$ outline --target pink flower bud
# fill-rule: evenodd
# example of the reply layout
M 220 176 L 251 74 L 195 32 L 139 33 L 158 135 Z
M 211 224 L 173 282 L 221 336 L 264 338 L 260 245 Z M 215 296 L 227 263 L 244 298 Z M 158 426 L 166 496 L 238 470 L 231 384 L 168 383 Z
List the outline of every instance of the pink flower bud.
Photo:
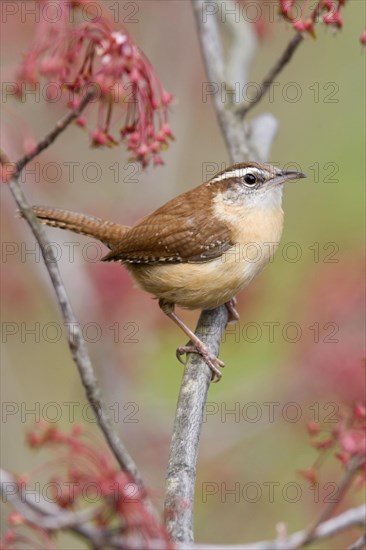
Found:
M 311 485 L 315 485 L 317 482 L 317 473 L 315 469 L 313 468 L 306 468 L 308 469 L 301 470 L 300 469 L 299 474 L 311 483 Z
M 75 120 L 75 122 L 78 126 L 82 128 L 86 127 L 87 123 L 87 121 L 85 117 L 81 116 Z
M 62 75 L 62 72 L 64 68 L 64 62 L 62 59 L 58 58 L 47 58 L 41 63 L 40 68 L 40 74 L 47 76 L 57 77 Z
M 128 141 L 130 146 L 135 146 L 141 141 L 141 137 L 139 133 L 138 132 L 134 132 L 130 134 L 129 133 Z
M 281 12 L 285 15 L 287 15 L 293 6 L 295 2 L 295 0 L 280 0 L 280 8 Z
M 20 513 L 16 512 L 13 512 L 9 515 L 8 520 L 9 525 L 13 526 L 20 525 L 24 524 L 24 518 Z
M 161 99 L 162 103 L 164 106 L 168 106 L 171 102 L 173 98 L 173 95 L 168 93 L 164 90 L 162 92 Z
M 161 143 L 159 141 L 155 140 L 150 146 L 150 151 L 153 153 L 158 153 L 160 151 L 161 147 Z
M 310 435 L 315 435 L 319 433 L 320 431 L 320 427 L 319 423 L 312 421 L 311 421 L 307 423 L 307 430 Z
M 355 430 L 350 430 L 341 436 L 340 443 L 342 450 L 348 453 L 352 456 L 357 454 L 364 455 L 366 451 L 366 439 L 365 434 Z
M 344 452 L 340 452 L 335 455 L 341 462 L 345 467 L 348 463 L 350 458 L 348 454 Z
M 323 22 L 328 25 L 333 25 L 339 28 L 343 27 L 343 22 L 342 17 L 339 10 L 338 10 L 334 12 L 335 13 L 330 12 L 324 15 L 323 16 Z
M 145 156 L 149 151 L 149 150 L 146 144 L 142 144 L 136 151 L 137 155 L 141 156 Z
M 164 165 L 164 163 L 162 159 L 159 155 L 154 155 L 154 166 Z
M 97 129 L 90 133 L 92 140 L 92 145 L 97 146 L 107 145 L 108 141 L 106 134 L 102 131 L 98 129 Z
M 135 68 L 133 68 L 129 76 L 131 82 L 137 84 L 142 78 L 140 75 L 139 71 Z
M 366 27 L 361 34 L 360 39 L 361 44 L 365 46 L 366 46 Z
M 314 447 L 320 450 L 325 450 L 331 448 L 334 444 L 334 442 L 332 438 L 329 438 L 322 441 L 319 441 L 314 443 Z
M 356 418 L 361 419 L 366 419 L 366 408 L 364 405 L 360 404 L 356 404 L 354 408 L 354 414 Z
M 80 107 L 81 99 L 78 97 L 74 97 L 68 104 L 69 108 L 70 108 L 74 110 L 78 109 L 79 105 Z

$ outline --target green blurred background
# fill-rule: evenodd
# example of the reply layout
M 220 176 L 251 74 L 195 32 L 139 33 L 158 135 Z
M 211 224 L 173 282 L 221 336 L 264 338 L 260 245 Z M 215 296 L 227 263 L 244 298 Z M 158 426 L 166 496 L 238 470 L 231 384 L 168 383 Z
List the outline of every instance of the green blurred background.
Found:
M 222 382 L 210 388 L 208 409 L 201 439 L 196 498 L 196 541 L 235 543 L 276 537 L 275 524 L 285 521 L 290 532 L 306 525 L 317 514 L 342 474 L 342 467 L 331 455 L 319 474 L 319 494 L 315 494 L 297 472 L 311 465 L 318 453 L 310 446 L 305 426 L 308 420 L 324 421 L 331 428 L 337 412 L 363 399 L 363 253 L 365 156 L 364 55 L 359 40 L 365 13 L 364 2 L 350 0 L 344 11 L 344 29 L 334 35 L 329 28 L 318 27 L 316 41 L 308 37 L 277 80 L 273 103 L 267 95 L 248 118 L 270 111 L 280 124 L 269 160 L 282 165 L 296 161 L 309 178 L 289 185 L 284 197 L 285 227 L 282 243 L 274 261 L 239 299 L 240 324 L 229 327 L 219 356 L 227 363 Z M 229 161 L 210 100 L 202 101 L 202 88 L 206 81 L 190 1 L 147 1 L 134 2 L 133 22 L 125 22 L 130 10 L 122 0 L 118 17 L 151 61 L 165 88 L 175 96 L 169 121 L 176 139 L 164 154 L 165 167 L 134 171 L 123 146 L 109 150 L 89 148 L 86 134 L 74 126 L 28 168 L 24 188 L 30 203 L 54 205 L 129 224 L 172 197 L 202 182 L 207 163 L 216 163 L 218 170 Z M 62 276 L 88 340 L 89 351 L 107 403 L 115 421 L 115 427 L 134 456 L 158 505 L 162 505 L 169 441 L 182 371 L 175 358 L 175 347 L 185 342 L 180 331 L 162 315 L 153 299 L 134 288 L 122 267 L 97 263 L 103 248 L 88 247 L 89 239 L 47 229 L 50 240 L 56 244 Z M 2 188 L 2 390 L 3 412 L 1 430 L 2 466 L 13 472 L 29 472 L 46 461 L 47 454 L 31 452 L 25 445 L 25 434 L 38 416 L 68 429 L 74 420 L 97 432 L 64 337 L 66 333 L 43 266 L 28 229 L 15 215 L 15 206 L 5 184 Z M 67 109 L 60 101 L 54 106 L 30 96 L 24 104 L 2 96 L 2 145 L 12 159 L 20 157 L 25 143 L 43 136 Z M 268 23 L 253 63 L 250 81 L 260 82 L 294 33 L 290 26 L 278 20 Z M 8 81 L 32 35 L 33 25 L 13 16 L 2 28 L 2 81 Z M 358 536 L 351 532 L 313 548 L 343 548 Z M 66 536 L 59 541 L 60 548 L 84 548 L 79 540 Z M 340 508 L 360 503 L 361 495 L 354 490 Z M 183 319 L 194 327 L 198 313 L 182 312 Z M 295 89 L 294 82 L 301 96 L 295 103 L 284 98 Z M 76 163 L 74 182 L 69 182 L 69 163 Z M 288 243 L 296 243 L 297 261 L 286 260 L 286 249 L 292 259 L 296 248 Z M 104 6 L 109 10 L 118 3 L 105 1 Z M 70 255 L 71 246 L 76 246 L 73 260 Z

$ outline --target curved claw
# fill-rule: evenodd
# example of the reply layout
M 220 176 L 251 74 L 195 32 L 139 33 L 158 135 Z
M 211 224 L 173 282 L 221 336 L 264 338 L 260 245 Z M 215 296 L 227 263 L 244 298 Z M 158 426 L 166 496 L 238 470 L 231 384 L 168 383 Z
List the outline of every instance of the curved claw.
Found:
M 189 347 L 190 346 L 181 346 L 176 349 L 176 356 L 178 360 L 181 364 L 186 365 L 186 363 L 183 359 L 182 361 L 182 355 L 186 354 L 190 352 L 190 350 L 185 349 Z
M 201 355 L 205 362 L 212 372 L 212 382 L 217 382 L 221 379 L 222 375 L 220 368 L 223 368 L 225 365 L 223 361 L 208 352 L 208 350 L 202 349 L 198 349 L 193 345 L 185 345 L 177 348 L 176 353 L 177 358 L 181 363 L 185 365 L 185 364 L 181 359 L 181 355 L 189 353 L 197 353 Z

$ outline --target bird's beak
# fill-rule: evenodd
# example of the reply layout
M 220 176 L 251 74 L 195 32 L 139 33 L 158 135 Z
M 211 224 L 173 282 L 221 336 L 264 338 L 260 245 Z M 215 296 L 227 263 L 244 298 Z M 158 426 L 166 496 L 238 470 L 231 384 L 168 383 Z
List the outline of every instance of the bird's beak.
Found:
M 284 183 L 290 180 L 294 180 L 302 178 L 306 178 L 306 176 L 304 173 L 295 171 L 286 171 L 284 170 L 279 173 L 272 179 L 269 182 L 271 186 L 276 186 Z
M 304 173 L 295 171 L 282 171 L 280 176 L 284 178 L 284 181 L 298 179 L 305 178 L 307 177 Z

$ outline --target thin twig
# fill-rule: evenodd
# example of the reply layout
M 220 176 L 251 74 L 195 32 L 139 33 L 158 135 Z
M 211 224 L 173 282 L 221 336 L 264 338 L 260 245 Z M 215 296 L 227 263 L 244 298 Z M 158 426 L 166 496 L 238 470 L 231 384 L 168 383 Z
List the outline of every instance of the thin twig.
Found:
M 341 480 L 334 497 L 322 511 L 319 516 L 307 530 L 307 536 L 305 542 L 313 540 L 312 538 L 318 526 L 329 518 L 333 513 L 350 487 L 359 468 L 365 461 L 365 457 L 354 456 L 347 465 L 343 478 Z
M 45 136 L 40 140 L 32 151 L 24 156 L 15 163 L 16 169 L 15 176 L 18 176 L 21 170 L 32 160 L 51 145 L 56 139 L 82 112 L 89 103 L 95 98 L 97 93 L 95 87 L 94 89 L 89 90 L 80 103 L 77 109 L 71 111 L 62 119 L 58 121 L 53 129 Z
M 284 540 L 263 541 L 236 545 L 222 545 L 200 544 L 189 545 L 185 546 L 185 550 L 291 550 L 304 547 L 315 541 L 326 539 L 334 536 L 339 533 L 354 527 L 366 528 L 366 505 L 361 505 L 358 507 L 350 509 L 328 520 L 321 523 L 314 532 L 311 540 L 307 540 L 307 530 L 301 530 L 290 535 Z
M 77 367 L 89 402 L 97 419 L 99 425 L 109 445 L 121 468 L 126 471 L 137 484 L 143 486 L 141 476 L 132 458 L 113 428 L 111 421 L 103 402 L 100 389 L 86 347 L 79 324 L 74 314 L 60 274 L 56 259 L 43 228 L 38 221 L 26 199 L 20 186 L 18 178 L 13 178 L 9 183 L 12 194 L 22 215 L 28 223 L 38 243 L 57 298 L 63 319 L 67 326 L 72 326 L 73 330 L 68 332 L 68 344 L 74 361 Z
M 1 484 L 0 488 L 3 502 L 9 502 L 28 521 L 44 529 L 58 530 L 59 529 L 69 529 L 78 524 L 82 524 L 90 521 L 98 515 L 101 511 L 100 507 L 96 508 L 76 511 L 72 511 L 61 509 L 58 506 L 50 507 L 46 515 L 38 509 L 33 509 L 28 494 L 37 500 L 41 499 L 40 495 L 36 495 L 34 491 L 25 491 L 9 473 L 1 468 L 0 473 Z
M 300 44 L 303 40 L 303 35 L 298 32 L 293 37 L 288 44 L 281 56 L 269 72 L 261 84 L 259 92 L 253 101 L 248 105 L 239 105 L 234 112 L 243 118 L 256 106 L 267 92 L 277 76 L 289 62 Z
M 366 532 L 364 535 L 359 538 L 359 539 L 349 546 L 347 550 L 364 550 L 366 547 Z
M 66 530 L 76 534 L 84 538 L 95 549 L 114 548 L 134 548 L 131 544 L 131 538 L 127 541 L 125 537 L 119 536 L 109 530 L 101 527 L 97 527 L 90 521 L 97 511 L 83 510 L 72 512 L 61 509 L 56 503 L 44 498 L 42 494 L 29 490 L 21 491 L 16 480 L 11 474 L 1 468 L 0 473 L 0 491 L 3 503 L 10 503 L 24 518 L 28 522 L 44 529 L 56 531 L 61 530 Z M 141 548 L 141 540 L 137 548 Z M 160 540 L 160 545 L 159 550 L 163 547 Z
M 87 93 L 76 110 L 71 112 L 58 122 L 53 130 L 42 139 L 38 143 L 33 151 L 15 163 L 17 170 L 16 175 L 10 180 L 9 185 L 12 194 L 22 215 L 26 220 L 38 243 L 57 298 L 63 319 L 67 326 L 72 326 L 74 331 L 68 331 L 68 344 L 74 361 L 78 369 L 80 377 L 86 392 L 86 396 L 93 410 L 99 425 L 117 461 L 122 469 L 127 472 L 138 485 L 143 488 L 143 483 L 141 475 L 135 463 L 115 431 L 102 399 L 101 393 L 79 324 L 74 314 L 64 285 L 58 267 L 54 253 L 43 228 L 34 214 L 21 188 L 18 177 L 21 170 L 42 151 L 51 145 L 55 140 L 79 115 L 86 106 L 95 96 L 95 90 Z M 3 160 L 6 155 L 2 154 Z

